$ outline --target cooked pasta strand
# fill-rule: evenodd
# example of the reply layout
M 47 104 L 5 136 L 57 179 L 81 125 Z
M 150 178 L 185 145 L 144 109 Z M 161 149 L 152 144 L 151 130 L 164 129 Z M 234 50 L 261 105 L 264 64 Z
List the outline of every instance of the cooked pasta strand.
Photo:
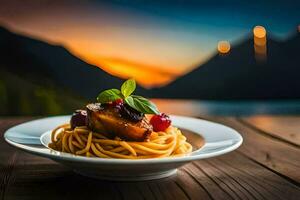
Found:
M 76 152 L 76 154 L 80 154 L 78 155 L 83 154 L 89 151 L 91 145 L 92 139 L 92 132 L 90 132 L 88 138 L 87 143 L 85 148 L 81 150 Z
M 170 127 L 164 132 L 153 132 L 151 135 L 149 140 L 144 142 L 125 141 L 118 138 L 110 139 L 100 133 L 92 132 L 86 126 L 76 127 L 73 131 L 68 123 L 55 128 L 52 132 L 49 147 L 55 150 L 83 156 L 91 157 L 110 158 L 133 159 L 162 158 L 160 157 L 174 157 L 183 156 L 191 152 L 192 152 L 192 145 L 187 142 L 185 137 L 180 130 L 174 127 Z

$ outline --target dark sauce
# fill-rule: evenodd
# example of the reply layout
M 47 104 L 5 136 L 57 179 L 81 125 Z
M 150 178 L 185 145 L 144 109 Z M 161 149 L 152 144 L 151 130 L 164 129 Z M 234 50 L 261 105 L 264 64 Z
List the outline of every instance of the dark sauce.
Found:
M 120 110 L 120 113 L 122 117 L 131 121 L 137 122 L 142 120 L 143 119 L 145 115 L 142 113 L 134 109 L 128 105 L 127 104 L 123 104 Z

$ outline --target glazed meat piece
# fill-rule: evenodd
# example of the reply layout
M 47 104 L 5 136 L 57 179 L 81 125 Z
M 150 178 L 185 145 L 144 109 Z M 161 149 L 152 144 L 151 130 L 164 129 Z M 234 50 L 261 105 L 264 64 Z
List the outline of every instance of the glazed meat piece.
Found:
M 87 126 L 92 130 L 99 133 L 104 134 L 109 138 L 113 138 L 117 136 L 123 139 L 134 141 L 144 141 L 148 139 L 150 135 L 153 130 L 152 126 L 145 117 L 141 117 L 138 121 L 136 119 L 129 119 L 127 116 L 126 118 L 122 116 L 122 110 L 124 105 L 115 107 L 107 105 L 102 105 L 98 103 L 92 104 L 87 104 Z

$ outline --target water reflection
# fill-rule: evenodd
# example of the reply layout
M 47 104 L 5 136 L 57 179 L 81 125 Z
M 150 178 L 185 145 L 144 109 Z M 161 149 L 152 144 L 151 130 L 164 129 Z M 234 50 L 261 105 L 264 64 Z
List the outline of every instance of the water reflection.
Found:
M 156 103 L 162 113 L 163 112 L 179 115 L 195 116 L 210 115 L 215 115 L 238 116 L 247 116 L 257 114 L 276 114 L 280 115 L 289 114 L 300 114 L 300 101 L 285 101 L 287 100 L 273 101 L 207 101 L 185 100 L 170 100 L 154 99 L 153 101 Z

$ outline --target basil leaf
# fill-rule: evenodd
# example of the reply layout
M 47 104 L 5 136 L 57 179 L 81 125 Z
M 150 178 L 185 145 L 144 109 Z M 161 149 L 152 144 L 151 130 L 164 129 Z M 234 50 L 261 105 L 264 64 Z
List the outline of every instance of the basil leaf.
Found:
M 133 96 L 128 96 L 125 100 L 126 103 L 131 107 L 135 109 L 140 112 L 144 113 L 145 114 L 159 114 L 159 112 L 155 104 L 150 101 L 149 100 L 145 98 L 140 96 L 132 95 Z
M 118 99 L 122 98 L 122 94 L 121 94 L 120 90 L 116 89 L 108 89 L 110 90 L 106 90 L 102 92 L 98 95 L 97 100 L 100 103 L 106 103 L 114 101 Z
M 129 96 L 133 93 L 136 88 L 136 83 L 134 79 L 129 79 L 123 83 L 121 87 L 121 92 L 125 98 Z

